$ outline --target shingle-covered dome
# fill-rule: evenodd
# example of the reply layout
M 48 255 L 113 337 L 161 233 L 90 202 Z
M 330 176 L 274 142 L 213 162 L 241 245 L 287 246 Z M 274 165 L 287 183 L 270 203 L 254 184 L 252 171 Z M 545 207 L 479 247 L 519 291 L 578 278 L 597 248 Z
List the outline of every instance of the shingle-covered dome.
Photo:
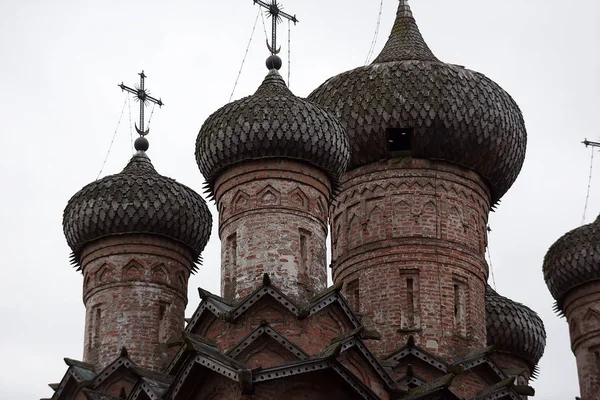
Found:
M 486 313 L 487 339 L 488 345 L 494 345 L 496 350 L 513 354 L 525 360 L 530 364 L 533 371 L 543 355 L 546 344 L 546 333 L 543 322 L 537 314 L 525 305 L 518 303 L 500 295 L 488 286 L 486 290 Z
M 350 156 L 348 139 L 344 129 L 336 118 L 318 106 L 293 95 L 277 71 L 272 69 L 254 95 L 233 102 L 223 107 L 208 118 L 201 129 L 196 141 L 196 160 L 201 171 L 208 183 L 211 191 L 216 178 L 225 168 L 242 161 L 265 158 L 287 158 L 303 160 L 325 170 L 335 185 L 346 168 Z
M 600 216 L 593 223 L 579 227 L 566 234 L 551 246 L 544 259 L 543 270 L 545 281 L 556 302 L 557 311 L 564 312 L 563 306 L 564 298 L 570 290 L 589 282 L 600 280 Z
M 85 245 L 93 241 L 107 236 L 131 233 L 146 233 L 159 235 L 171 238 L 189 246 L 197 260 L 209 240 L 212 223 L 212 218 L 205 201 L 196 192 L 172 179 L 159 175 L 154 168 L 149 158 L 143 151 L 138 151 L 121 173 L 105 177 L 86 186 L 69 200 L 63 216 L 63 229 L 68 243 L 73 252 L 73 263 L 79 264 L 81 252 Z
M 351 144 L 350 169 L 395 156 L 389 151 L 389 134 L 394 130 L 411 134 L 410 153 L 413 157 L 444 160 L 472 169 L 486 179 L 491 189 L 494 203 L 500 199 L 515 181 L 523 164 L 526 148 L 526 130 L 520 109 L 508 93 L 484 75 L 458 66 L 440 62 L 433 54 L 423 39 L 406 0 L 400 0 L 397 17 L 389 39 L 381 53 L 371 65 L 357 68 L 331 78 L 313 92 L 307 99 L 333 112 L 346 128 Z

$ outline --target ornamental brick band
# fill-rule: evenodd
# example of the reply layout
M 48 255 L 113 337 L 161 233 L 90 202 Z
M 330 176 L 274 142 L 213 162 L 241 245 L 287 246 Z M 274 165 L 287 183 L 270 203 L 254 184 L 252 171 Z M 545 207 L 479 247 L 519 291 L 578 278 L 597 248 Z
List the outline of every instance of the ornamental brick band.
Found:
M 485 284 L 488 274 L 488 267 L 485 260 L 486 230 L 490 205 L 490 193 L 484 181 L 474 172 L 451 164 L 420 159 L 405 158 L 401 160 L 376 163 L 355 169 L 345 175 L 340 193 L 332 208 L 332 250 L 334 283 L 343 282 L 345 294 L 356 311 L 364 315 L 363 324 L 382 333 L 382 340 L 371 344 L 377 356 L 385 356 L 397 350 L 412 334 L 419 346 L 449 361 L 456 360 L 475 348 L 486 347 L 485 314 Z
M 293 299 L 308 299 L 325 289 L 327 285 L 326 252 L 327 223 L 328 219 L 327 210 L 331 194 L 331 183 L 325 172 L 308 164 L 289 160 L 270 159 L 241 163 L 231 167 L 219 176 L 215 184 L 215 195 L 219 211 L 219 233 L 222 243 L 222 295 L 228 301 L 240 299 L 262 284 L 263 273 L 268 273 L 284 292 Z
M 94 365 L 99 369 L 104 368 L 118 356 L 122 348 L 126 347 L 131 358 L 137 365 L 157 371 L 163 370 L 173 356 L 175 350 L 166 348 L 168 342 L 179 337 L 184 326 L 184 312 L 187 301 L 187 284 L 195 256 L 188 247 L 168 238 L 144 234 L 110 236 L 94 242 L 84 248 L 81 260 L 84 277 L 83 299 L 86 309 L 86 320 L 84 344 L 84 361 Z
M 596 399 L 600 391 L 600 281 L 594 281 L 571 290 L 565 297 L 564 302 L 565 315 L 569 323 L 571 343 L 571 347 L 577 361 L 578 372 L 581 395 L 581 399 Z

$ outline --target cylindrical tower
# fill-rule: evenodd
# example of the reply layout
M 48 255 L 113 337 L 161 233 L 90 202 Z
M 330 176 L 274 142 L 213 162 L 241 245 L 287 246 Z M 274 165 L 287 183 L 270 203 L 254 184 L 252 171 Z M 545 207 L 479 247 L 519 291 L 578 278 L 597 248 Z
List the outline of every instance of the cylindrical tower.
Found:
M 582 400 L 600 400 L 600 216 L 593 223 L 579 227 L 566 234 L 551 246 L 545 257 L 543 266 L 544 276 L 549 289 L 556 301 L 556 310 L 562 315 L 566 316 L 570 328 L 571 348 L 576 358 Z
M 269 273 L 273 282 L 294 298 L 306 299 L 326 288 L 326 245 L 328 210 L 332 192 L 346 167 L 349 157 L 348 140 L 344 130 L 336 119 L 318 107 L 292 94 L 276 69 L 271 69 L 264 81 L 255 94 L 224 106 L 207 119 L 200 131 L 197 141 L 196 156 L 199 167 L 216 199 L 219 215 L 219 232 L 222 244 L 222 295 L 229 300 L 235 300 L 246 295 L 259 285 L 264 273 Z
M 63 224 L 65 235 L 73 253 L 73 261 L 83 272 L 84 281 L 83 298 L 86 310 L 84 361 L 103 369 L 119 355 L 121 348 L 125 347 L 133 361 L 141 366 L 158 371 L 162 370 L 172 355 L 166 344 L 171 340 L 178 338 L 184 326 L 184 312 L 187 301 L 187 282 L 209 238 L 211 227 L 211 215 L 203 199 L 191 189 L 157 173 L 144 151 L 138 151 L 121 173 L 103 178 L 86 186 L 70 200 L 65 210 Z
M 364 324 L 380 331 L 383 340 L 373 344 L 376 354 L 383 356 L 399 348 L 412 335 L 418 345 L 448 360 L 456 360 L 473 349 L 486 347 L 485 312 L 485 288 L 488 272 L 485 256 L 488 214 L 491 208 L 514 183 L 525 157 L 526 133 L 520 110 L 510 96 L 495 83 L 483 75 L 456 65 L 442 63 L 433 54 L 423 39 L 406 0 L 401 0 L 390 38 L 373 64 L 355 69 L 329 79 L 307 98 L 329 110 L 342 122 L 347 131 L 351 145 L 350 170 L 343 176 L 340 193 L 331 207 L 332 253 L 335 262 L 333 272 L 334 282 L 345 282 L 345 293 L 364 316 Z

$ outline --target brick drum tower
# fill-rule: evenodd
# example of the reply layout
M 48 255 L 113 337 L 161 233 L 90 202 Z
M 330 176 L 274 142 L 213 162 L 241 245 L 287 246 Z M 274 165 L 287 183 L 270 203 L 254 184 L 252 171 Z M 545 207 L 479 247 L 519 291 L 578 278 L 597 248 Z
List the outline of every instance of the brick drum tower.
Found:
M 222 292 L 226 300 L 235 301 L 250 293 L 257 285 L 264 273 L 268 273 L 292 299 L 309 298 L 324 290 L 327 285 L 326 247 L 328 208 L 332 193 L 346 167 L 349 157 L 348 140 L 345 132 L 337 120 L 318 107 L 292 94 L 276 69 L 272 69 L 254 95 L 226 105 L 207 119 L 198 136 L 196 151 L 197 162 L 216 200 L 219 213 L 219 233 L 222 245 Z
M 100 369 L 113 362 L 123 348 L 127 349 L 132 360 L 140 366 L 158 370 L 164 368 L 173 354 L 166 346 L 169 341 L 179 337 L 184 323 L 184 312 L 187 301 L 187 281 L 210 236 L 211 216 L 204 200 L 191 189 L 157 173 L 145 152 L 147 141 L 141 138 L 135 143 L 138 151 L 121 173 L 103 178 L 84 187 L 69 202 L 64 213 L 64 233 L 73 252 L 73 262 L 84 274 L 83 298 L 86 310 L 84 361 Z
M 579 227 L 566 234 L 551 246 L 544 260 L 543 269 L 546 282 L 551 293 L 556 301 L 555 310 L 567 318 L 569 326 L 571 342 L 571 348 L 576 358 L 577 364 L 581 396 L 583 400 L 600 400 L 600 215 L 593 223 Z
M 334 282 L 344 282 L 346 295 L 364 317 L 364 322 L 382 333 L 382 340 L 373 346 L 379 357 L 388 354 L 412 335 L 419 346 L 449 361 L 458 360 L 472 349 L 486 347 L 485 289 L 488 276 L 488 268 L 485 258 L 487 221 L 490 208 L 506 193 L 517 177 L 525 157 L 526 131 L 520 110 L 511 97 L 495 83 L 480 73 L 439 61 L 424 41 L 407 2 L 401 0 L 392 32 L 383 50 L 371 65 L 356 69 L 331 78 L 310 95 L 309 99 L 332 111 L 346 127 L 352 146 L 350 168 L 344 176 L 340 193 L 332 208 L 332 245 Z

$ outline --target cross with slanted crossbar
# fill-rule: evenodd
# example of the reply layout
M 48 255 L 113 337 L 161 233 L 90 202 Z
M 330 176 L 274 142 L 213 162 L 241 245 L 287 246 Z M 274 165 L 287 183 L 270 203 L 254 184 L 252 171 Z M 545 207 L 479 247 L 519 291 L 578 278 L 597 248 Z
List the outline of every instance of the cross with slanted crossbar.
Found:
M 582 143 L 587 147 L 589 146 L 594 147 L 599 147 L 600 149 L 600 142 L 596 142 L 588 141 L 586 138 Z
M 137 100 L 140 102 L 140 125 L 139 129 L 136 124 L 136 130 L 141 136 L 145 136 L 149 133 L 149 129 L 144 131 L 144 113 L 145 107 L 148 102 L 156 103 L 161 108 L 164 104 L 161 99 L 157 99 L 151 96 L 149 92 L 145 88 L 145 78 L 147 77 L 144 73 L 144 71 L 138 74 L 140 75 L 140 84 L 134 89 L 126 86 L 122 83 L 118 86 L 124 91 L 126 91 L 135 95 Z
M 270 46 L 267 39 L 267 46 L 271 52 L 272 55 L 278 54 L 281 48 L 277 49 L 277 25 L 281 20 L 282 17 L 291 21 L 295 24 L 299 22 L 295 15 L 293 16 L 282 11 L 282 8 L 280 4 L 278 4 L 276 0 L 273 0 L 269 3 L 259 0 L 253 0 L 254 4 L 258 4 L 262 7 L 266 9 L 272 20 L 272 41 Z

